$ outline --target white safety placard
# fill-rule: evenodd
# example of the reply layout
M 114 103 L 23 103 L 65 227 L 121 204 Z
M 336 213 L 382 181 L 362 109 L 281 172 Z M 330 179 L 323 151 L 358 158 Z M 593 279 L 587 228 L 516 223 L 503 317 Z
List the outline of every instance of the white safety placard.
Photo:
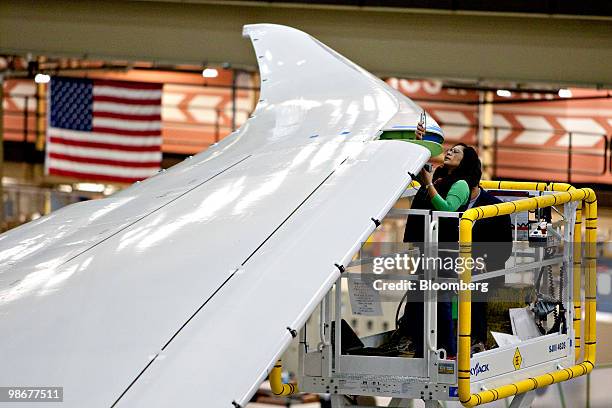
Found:
M 374 289 L 373 284 L 375 277 L 357 273 L 350 273 L 348 279 L 349 291 L 349 295 L 352 311 L 354 315 L 371 316 L 382 316 L 382 309 L 380 297 L 380 293 Z

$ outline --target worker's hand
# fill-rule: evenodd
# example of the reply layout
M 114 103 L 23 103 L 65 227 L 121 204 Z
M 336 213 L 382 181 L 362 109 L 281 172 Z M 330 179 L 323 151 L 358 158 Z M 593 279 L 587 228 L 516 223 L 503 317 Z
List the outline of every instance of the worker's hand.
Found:
M 424 185 L 428 185 L 432 183 L 432 180 L 433 176 L 432 172 L 426 171 L 428 170 L 424 167 L 423 167 L 420 172 L 419 175 L 420 179 L 423 181 Z
M 422 122 L 419 122 L 417 125 L 415 132 L 415 136 L 417 140 L 422 140 L 426 130 Z

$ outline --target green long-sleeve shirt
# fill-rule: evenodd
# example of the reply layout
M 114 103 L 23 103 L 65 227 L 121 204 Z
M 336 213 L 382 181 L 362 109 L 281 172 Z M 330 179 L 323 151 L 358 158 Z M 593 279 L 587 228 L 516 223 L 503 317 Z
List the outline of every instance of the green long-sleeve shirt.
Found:
M 470 188 L 465 180 L 457 180 L 451 187 L 445 199 L 440 196 L 440 194 L 437 194 L 430 200 L 435 210 L 442 211 L 457 211 L 460 207 L 468 202 L 470 197 Z

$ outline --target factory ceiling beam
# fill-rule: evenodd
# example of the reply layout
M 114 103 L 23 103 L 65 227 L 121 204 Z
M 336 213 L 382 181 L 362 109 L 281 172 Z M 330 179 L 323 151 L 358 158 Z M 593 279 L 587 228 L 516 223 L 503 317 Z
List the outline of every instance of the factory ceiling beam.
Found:
M 0 53 L 98 58 L 107 60 L 150 61 L 175 64 L 179 63 L 216 64 L 230 62 L 233 66 L 255 68 L 256 61 L 249 43 L 241 38 L 241 28 L 244 24 L 262 22 L 290 25 L 308 32 L 372 72 L 382 76 L 393 75 L 413 77 L 457 78 L 487 81 L 507 81 L 612 87 L 612 23 L 608 20 L 563 19 L 521 16 L 477 15 L 371 10 L 355 8 L 313 8 L 306 5 L 286 7 L 239 4 L 226 4 L 161 1 L 16 1 L 6 0 L 0 3 Z

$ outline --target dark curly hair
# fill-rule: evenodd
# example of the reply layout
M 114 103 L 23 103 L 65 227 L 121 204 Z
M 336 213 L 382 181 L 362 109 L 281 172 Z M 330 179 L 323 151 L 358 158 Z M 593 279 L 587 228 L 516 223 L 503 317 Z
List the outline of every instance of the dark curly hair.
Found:
M 481 162 L 475 149 L 463 143 L 457 143 L 452 147 L 463 146 L 463 157 L 458 167 L 450 173 L 444 165 L 437 167 L 433 175 L 434 184 L 439 179 L 444 179 L 444 184 L 452 185 L 455 182 L 462 179 L 466 181 L 471 189 L 479 185 L 482 174 Z

